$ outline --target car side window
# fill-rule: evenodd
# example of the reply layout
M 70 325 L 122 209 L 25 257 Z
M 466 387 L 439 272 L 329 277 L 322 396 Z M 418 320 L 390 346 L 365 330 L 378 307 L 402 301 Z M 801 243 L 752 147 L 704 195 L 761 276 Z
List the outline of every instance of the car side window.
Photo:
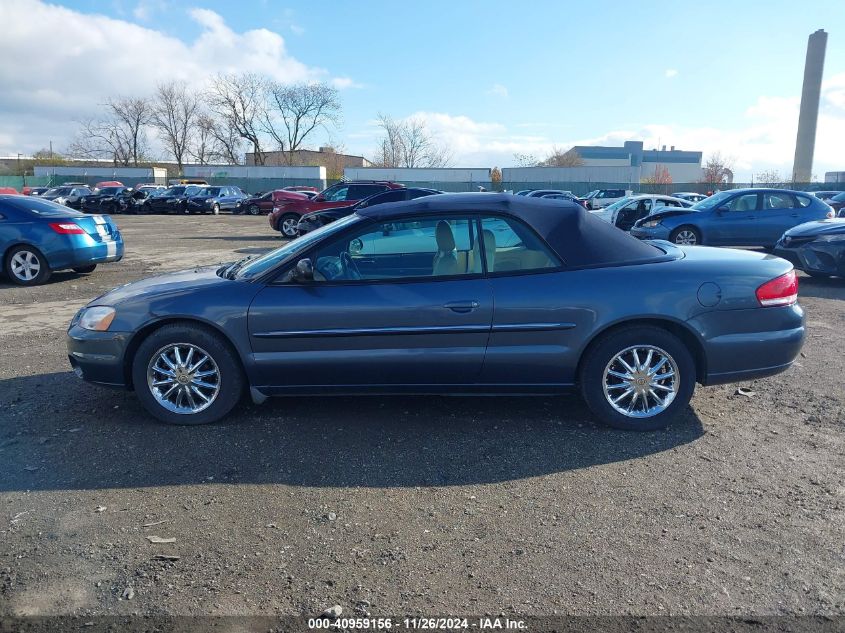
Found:
M 802 195 L 796 195 L 795 197 L 800 207 L 804 208 L 808 207 L 812 204 L 812 200 L 808 196 Z
M 744 194 L 731 199 L 726 205 L 731 212 L 745 212 L 757 210 L 758 200 L 758 193 L 752 193 L 750 194 Z
M 325 201 L 342 201 L 348 199 L 347 194 L 349 190 L 349 186 L 343 186 L 333 190 L 328 190 L 324 197 Z
M 441 216 L 386 221 L 368 226 L 318 249 L 312 255 L 315 282 L 364 281 L 446 278 L 480 273 L 475 264 L 478 251 L 474 237 L 474 222 L 465 217 Z
M 562 264 L 557 257 L 539 237 L 528 227 L 517 220 L 501 217 L 483 217 L 481 223 L 481 232 L 487 271 L 493 273 L 524 271 L 541 271 L 559 268 Z
M 780 193 L 766 193 L 764 195 L 763 210 L 771 210 L 795 208 L 796 204 L 793 198 L 790 194 Z

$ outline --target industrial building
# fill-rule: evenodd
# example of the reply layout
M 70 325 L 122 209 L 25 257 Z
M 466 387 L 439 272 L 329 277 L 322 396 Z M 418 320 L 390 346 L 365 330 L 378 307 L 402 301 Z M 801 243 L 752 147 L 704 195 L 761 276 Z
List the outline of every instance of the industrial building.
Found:
M 576 146 L 572 148 L 581 159 L 585 168 L 598 167 L 618 167 L 627 168 L 625 182 L 638 183 L 652 176 L 658 168 L 666 168 L 673 182 L 680 183 L 692 183 L 700 181 L 702 176 L 702 152 L 677 150 L 674 146 L 645 150 L 643 141 L 626 141 L 621 147 L 605 146 Z M 606 182 L 607 175 L 597 172 L 594 177 L 577 179 Z

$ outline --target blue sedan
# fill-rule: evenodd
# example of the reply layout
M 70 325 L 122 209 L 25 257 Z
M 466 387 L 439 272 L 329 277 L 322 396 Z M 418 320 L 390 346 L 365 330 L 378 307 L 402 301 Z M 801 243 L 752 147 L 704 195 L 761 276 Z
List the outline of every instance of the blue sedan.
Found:
M 442 194 L 364 208 L 254 259 L 150 278 L 115 289 L 82 308 L 71 322 L 67 339 L 69 362 L 81 379 L 133 389 L 150 414 L 168 423 L 197 424 L 222 419 L 247 392 L 257 404 L 274 395 L 415 393 L 524 395 L 578 388 L 598 420 L 617 428 L 643 430 L 664 427 L 688 405 L 696 382 L 707 385 L 748 380 L 785 371 L 799 353 L 804 339 L 804 315 L 797 302 L 797 279 L 790 262 L 750 251 L 680 247 L 667 242 L 642 242 L 592 216 L 578 204 L 507 194 Z
M 219 214 L 221 210 L 227 210 L 234 211 L 240 208 L 242 203 L 248 196 L 237 187 L 233 186 L 214 186 L 202 188 L 195 196 L 188 198 L 186 209 L 186 213 L 210 213 L 215 215 Z
M 45 283 L 53 271 L 71 269 L 78 273 L 91 273 L 99 263 L 119 261 L 124 254 L 124 244 L 119 231 L 109 216 L 87 215 L 49 201 L 27 196 L 0 195 L 0 249 L 2 269 L 13 283 L 26 286 Z
M 688 209 L 671 209 L 653 214 L 637 222 L 631 230 L 632 235 L 641 239 L 661 239 L 684 245 L 742 246 L 757 246 L 771 248 L 775 245 L 786 230 L 805 222 L 833 217 L 832 209 L 816 197 L 806 193 L 780 189 L 755 189 L 725 190 L 699 202 Z

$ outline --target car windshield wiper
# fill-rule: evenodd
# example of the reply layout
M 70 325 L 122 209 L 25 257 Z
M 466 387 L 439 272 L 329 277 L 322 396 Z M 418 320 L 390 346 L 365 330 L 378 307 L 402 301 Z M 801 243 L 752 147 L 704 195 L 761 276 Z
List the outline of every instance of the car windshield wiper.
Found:
M 222 271 L 222 276 L 229 279 L 234 279 L 235 274 L 249 261 L 255 258 L 255 255 L 250 255 L 232 264 L 226 268 Z

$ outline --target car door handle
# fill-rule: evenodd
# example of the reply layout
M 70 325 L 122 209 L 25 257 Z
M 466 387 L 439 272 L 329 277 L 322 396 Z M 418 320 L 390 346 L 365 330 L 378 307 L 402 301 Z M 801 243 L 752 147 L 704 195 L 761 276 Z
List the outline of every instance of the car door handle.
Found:
M 790 215 L 790 217 L 795 218 L 796 218 L 800 217 L 798 213 L 794 213 Z
M 458 301 L 446 303 L 443 307 L 457 313 L 465 313 L 470 312 L 479 307 L 479 302 L 474 300 L 469 300 L 465 301 Z

